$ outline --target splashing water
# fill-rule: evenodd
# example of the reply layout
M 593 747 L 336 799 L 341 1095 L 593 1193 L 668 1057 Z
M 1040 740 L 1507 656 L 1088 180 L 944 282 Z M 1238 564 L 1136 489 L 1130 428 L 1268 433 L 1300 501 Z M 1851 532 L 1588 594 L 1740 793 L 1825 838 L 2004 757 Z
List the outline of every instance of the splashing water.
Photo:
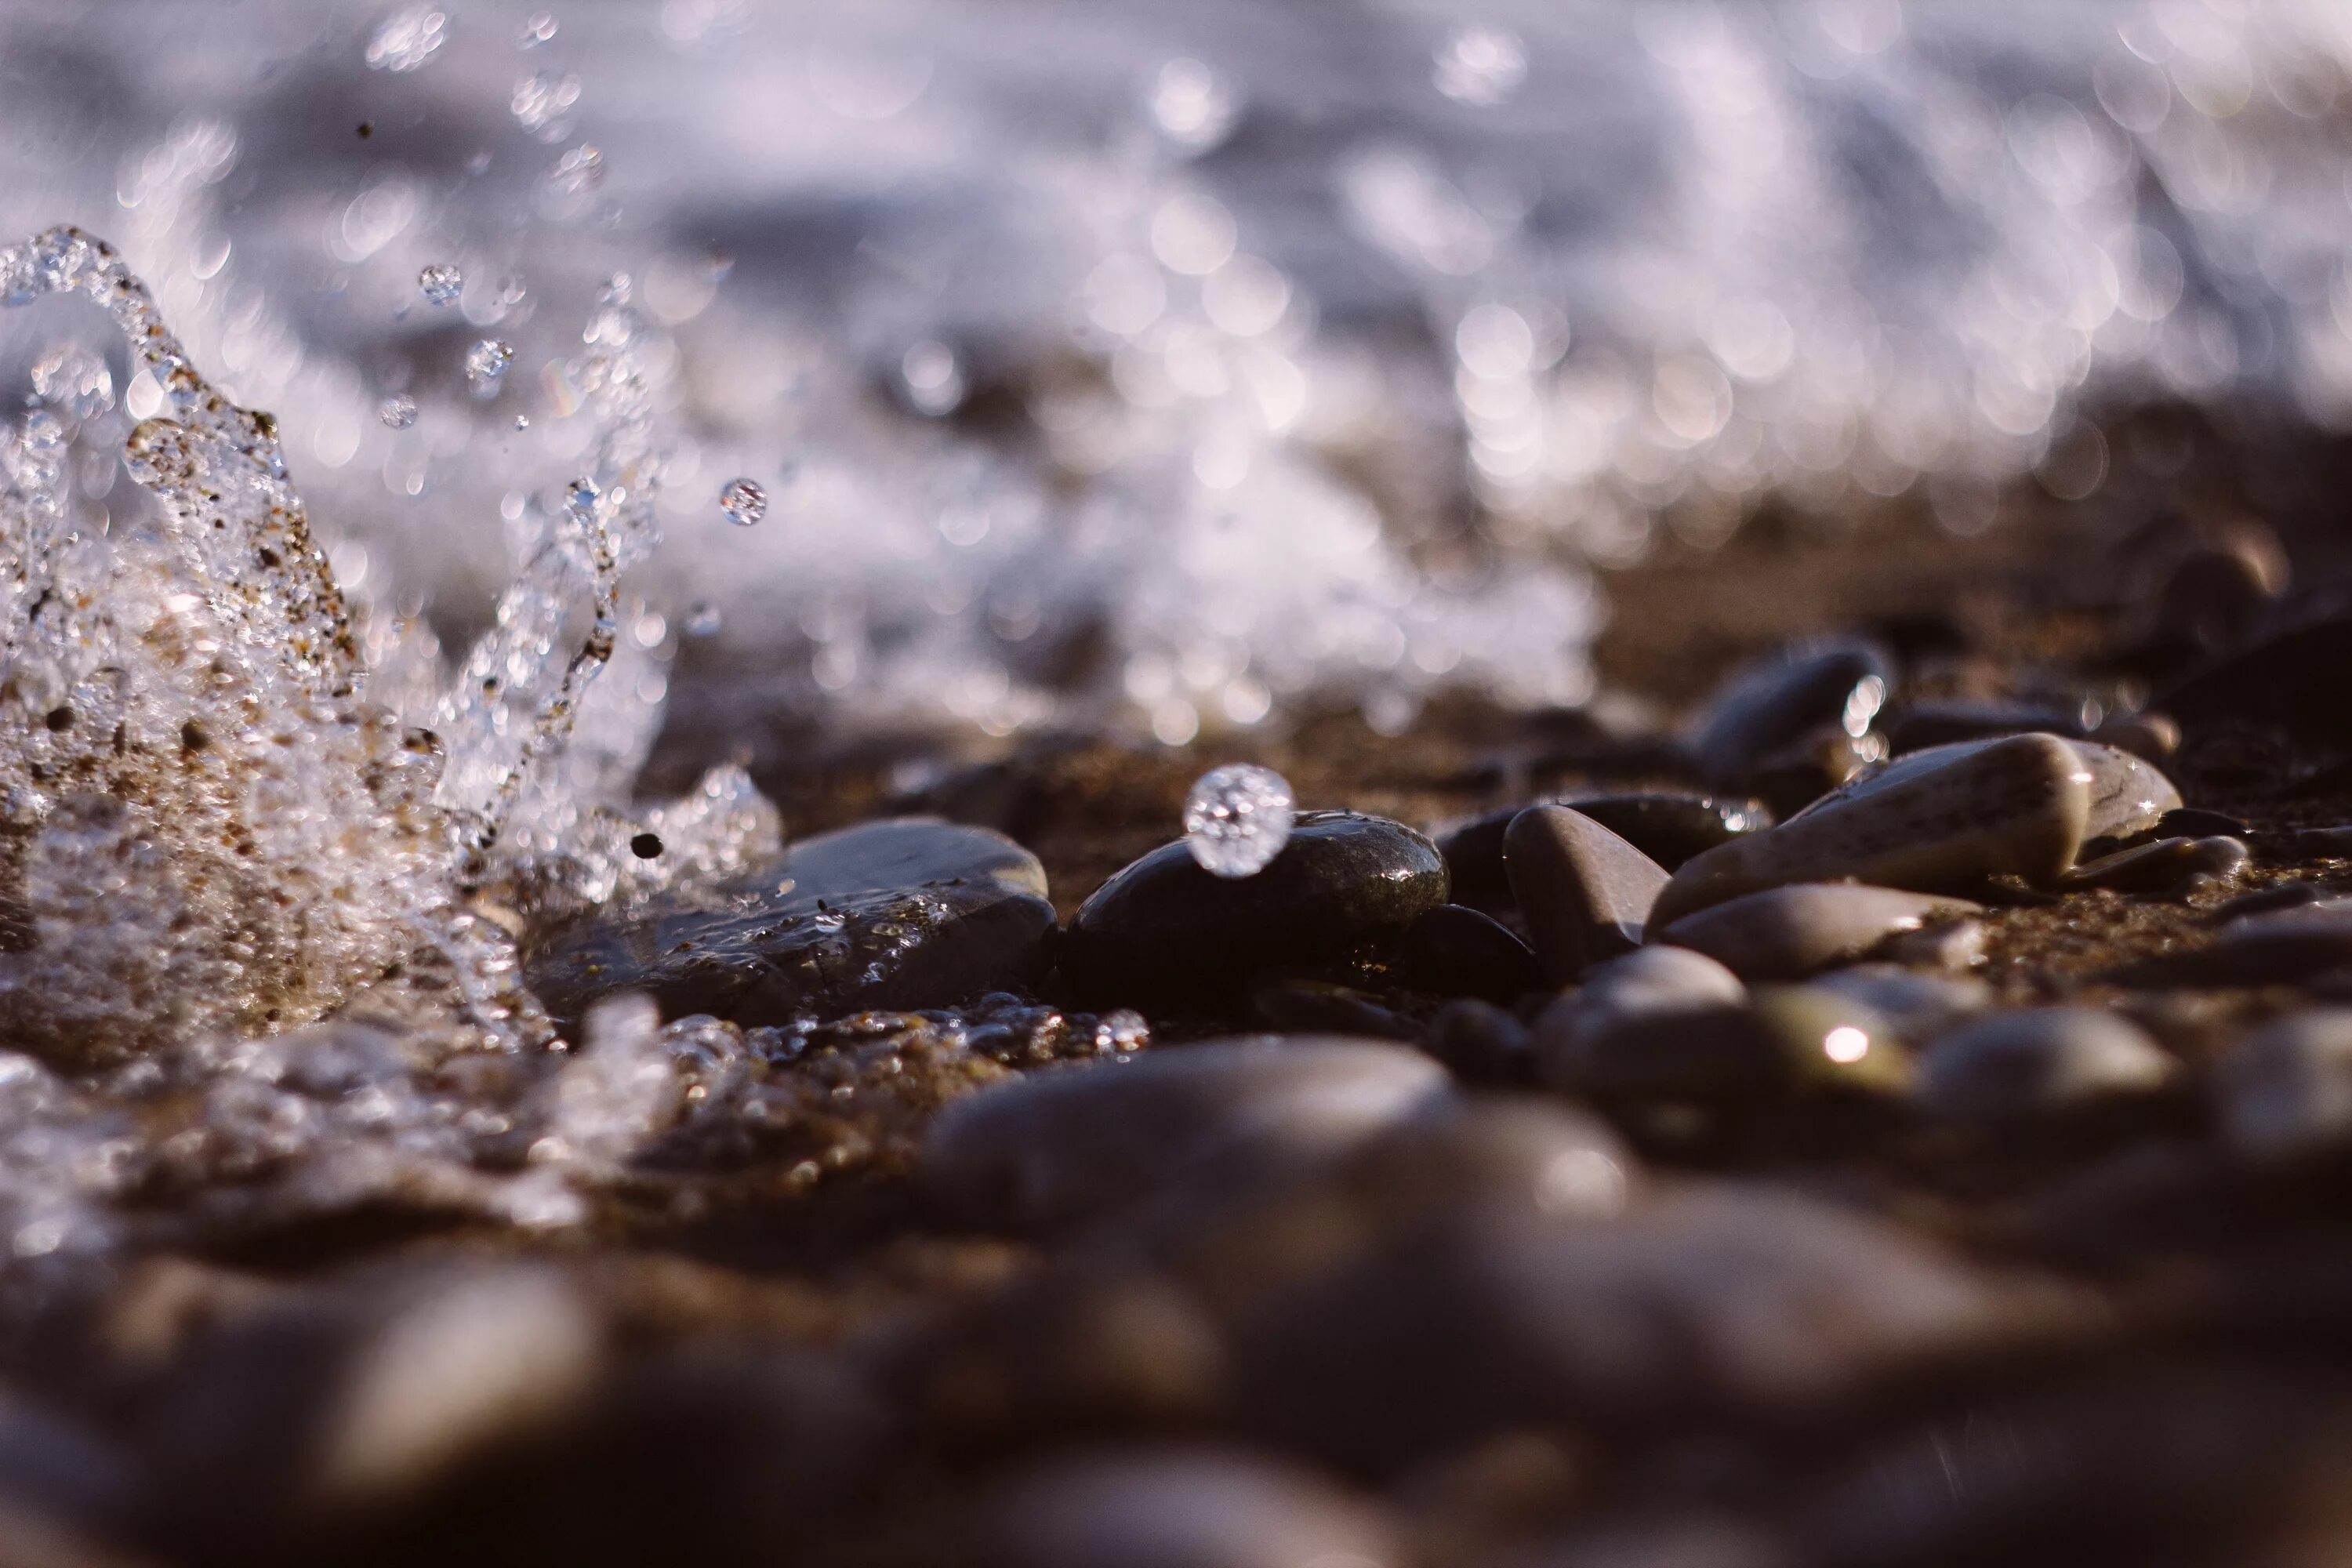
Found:
M 1195 862 L 1218 878 L 1239 879 L 1255 875 L 1274 860 L 1289 838 L 1295 814 L 1295 800 L 1290 785 L 1280 774 L 1261 766 L 1237 763 L 1220 766 L 1203 774 L 1189 792 L 1182 814 L 1188 849 Z

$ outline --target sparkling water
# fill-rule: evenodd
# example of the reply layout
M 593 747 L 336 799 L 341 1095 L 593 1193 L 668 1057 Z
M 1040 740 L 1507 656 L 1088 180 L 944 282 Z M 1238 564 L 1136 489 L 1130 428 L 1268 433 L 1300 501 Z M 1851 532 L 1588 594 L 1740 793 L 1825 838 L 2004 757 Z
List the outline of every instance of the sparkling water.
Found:
M 757 482 L 746 478 L 738 478 L 729 481 L 722 489 L 718 499 L 720 510 L 730 521 L 740 527 L 749 528 L 758 524 L 766 515 L 768 500 L 765 491 Z
M 1212 874 L 1225 879 L 1247 878 L 1264 869 L 1278 855 L 1289 837 L 1296 809 L 1291 787 L 1281 775 L 1259 765 L 1234 763 L 1213 768 L 1196 782 L 1187 796 L 1183 816 L 1187 847 L 1194 860 Z
M 423 267 L 418 275 L 418 289 L 428 302 L 436 306 L 446 306 L 457 302 L 462 290 L 463 281 L 461 270 L 457 266 L 447 262 L 435 262 Z

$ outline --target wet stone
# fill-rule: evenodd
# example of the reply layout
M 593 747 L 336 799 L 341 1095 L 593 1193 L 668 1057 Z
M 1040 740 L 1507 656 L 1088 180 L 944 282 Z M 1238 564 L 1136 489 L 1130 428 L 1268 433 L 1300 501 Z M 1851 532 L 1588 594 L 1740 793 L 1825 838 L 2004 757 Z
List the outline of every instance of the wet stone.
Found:
M 2220 880 L 2236 876 L 2252 859 L 2252 849 L 2241 837 L 2216 837 L 2208 838 L 2166 838 L 2124 849 L 2081 865 L 2063 878 L 2060 886 L 2068 890 L 2096 889 L 2119 892 L 2149 894 L 2178 893 L 2198 879 Z
M 1760 768 L 1826 727 L 1856 737 L 1868 731 L 1892 685 L 1894 673 L 1885 653 L 1872 643 L 1845 642 L 1792 650 L 1738 673 L 1712 699 L 1695 728 L 1690 747 L 1705 780 L 1715 789 L 1741 789 Z
M 1571 982 L 1592 963 L 1640 946 L 1643 923 L 1668 875 L 1637 849 L 1594 821 L 1566 806 L 1536 806 L 1519 814 L 1507 832 L 1507 866 L 1517 900 L 1533 936 L 1533 947 L 1555 983 Z
M 1253 877 L 1226 880 L 1202 869 L 1182 842 L 1163 846 L 1116 873 L 1085 901 L 1066 933 L 1061 954 L 1062 973 L 1084 995 L 1105 1004 L 1197 1003 L 1205 996 L 1241 996 L 1261 976 L 1323 969 L 1371 947 L 1391 942 L 1421 917 L 1446 901 L 1447 872 L 1434 845 L 1413 830 L 1384 818 L 1342 811 L 1298 813 L 1282 852 Z
M 1909 1083 L 1913 1068 L 1909 1052 L 1895 1024 L 1866 1004 L 1835 991 L 1811 985 L 1758 987 L 1751 1011 L 1771 1046 L 1787 1088 L 1796 1090 L 1886 1095 L 1900 1093 Z
M 2256 1031 L 2221 1062 L 2213 1076 L 2214 1096 L 2223 1135 L 2232 1148 L 2256 1159 L 2287 1157 L 2341 1144 L 2352 1131 L 2352 1009 L 2328 1008 L 2304 1012 L 2274 1021 Z
M 1770 1405 L 1836 1395 L 1896 1363 L 1982 1341 L 2017 1322 L 2006 1292 L 1895 1227 L 1792 1194 L 1735 1184 L 1702 1184 L 1668 1192 L 1603 1222 L 1491 1210 L 1446 1215 L 1319 1279 L 1282 1294 L 1238 1327 L 1235 1383 L 1252 1426 L 1346 1463 L 1381 1463 L 1446 1450 L 1508 1427 L 1574 1420 L 1643 1426 L 1729 1405 Z
M 1746 1009 L 1748 990 L 1728 969 L 1701 953 L 1675 948 L 1647 948 L 1596 967 L 1580 989 L 1558 999 L 1538 1016 L 1534 1030 L 1537 1069 L 1545 1084 L 1566 1092 L 1620 1097 L 1745 1094 L 1768 1087 L 1773 1076 Z
M 1486 914 L 1450 903 L 1422 916 L 1400 939 L 1389 964 L 1389 979 L 1405 988 L 1449 997 L 1468 996 L 1506 1005 L 1545 985 L 1545 973 L 1533 951 L 1517 935 Z
M 1892 964 L 1866 963 L 1843 967 L 1813 979 L 1811 987 L 1850 997 L 1890 1021 L 1905 1039 L 1927 1038 L 1959 1020 L 1989 1009 L 1997 1000 L 1993 988 L 1984 981 L 1971 976 L 1923 973 Z
M 1268 979 L 1255 988 L 1250 1002 L 1258 1025 L 1278 1034 L 1335 1034 L 1412 1041 L 1423 1034 L 1420 1025 L 1360 989 L 1329 982 L 1290 979 Z
M 1920 892 L 1964 892 L 2000 874 L 2047 884 L 2070 867 L 2087 829 L 2095 771 L 2072 745 L 2056 736 L 2032 735 L 1915 754 L 1829 795 L 1780 826 L 1707 851 L 1676 872 L 1653 910 L 1653 925 L 1668 924 L 1708 905 L 1776 886 L 1846 879 Z
M 1569 795 L 1534 804 L 1569 806 L 1618 836 L 1669 872 L 1706 849 L 1771 826 L 1772 813 L 1760 800 L 1666 793 L 1633 793 Z M 1512 807 L 1484 815 L 1444 834 L 1438 841 L 1452 879 L 1452 894 L 1457 902 L 1489 911 L 1513 907 L 1513 897 L 1505 863 L 1505 837 L 1511 822 L 1524 807 Z
M 807 839 L 711 894 L 666 898 L 622 922 L 593 918 L 565 927 L 535 944 L 525 963 L 529 983 L 557 1016 L 576 1018 L 597 997 L 625 990 L 651 994 L 666 1017 L 706 1014 L 751 1026 L 784 1024 L 797 1014 L 934 1008 L 1034 982 L 1048 963 L 1055 923 L 1041 864 L 1019 845 L 984 829 L 909 817 L 862 825 Z
M 2073 1109 L 2119 1097 L 2149 1093 L 2165 1088 L 2177 1075 L 2177 1063 L 2135 1024 L 2105 1009 L 2069 1006 L 2030 1009 L 1987 1016 L 1935 1039 L 1921 1058 L 1916 1083 L 1916 1100 L 1927 1111 L 1951 1120 L 2000 1121 Z
M 1965 900 L 1850 883 L 1810 883 L 1770 889 L 1717 904 L 1679 920 L 1658 933 L 1657 941 L 1707 954 L 1747 980 L 1789 980 L 1861 957 L 1892 937 L 1975 912 L 1979 907 Z
M 1423 1108 L 1448 1089 L 1445 1070 L 1422 1053 L 1381 1042 L 1318 1037 L 1259 1037 L 1158 1049 L 1111 1062 L 1043 1072 L 959 1100 L 936 1117 L 921 1143 L 917 1179 L 942 1208 L 977 1222 L 1024 1228 L 1064 1224 L 1108 1212 L 1213 1165 L 1220 1180 L 1239 1180 L 1312 1164 Z
M 1912 967 L 1961 972 L 1980 965 L 1986 959 L 1989 937 L 1984 923 L 1972 918 L 1938 922 L 1891 937 L 1877 950 L 1877 956 L 1891 963 Z

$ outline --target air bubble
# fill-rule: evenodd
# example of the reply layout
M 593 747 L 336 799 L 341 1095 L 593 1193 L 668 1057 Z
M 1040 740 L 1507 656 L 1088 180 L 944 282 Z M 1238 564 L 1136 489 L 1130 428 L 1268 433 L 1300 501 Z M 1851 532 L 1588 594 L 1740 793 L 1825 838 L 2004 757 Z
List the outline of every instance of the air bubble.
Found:
M 764 489 L 752 479 L 739 477 L 729 481 L 719 492 L 719 505 L 730 521 L 740 527 L 751 527 L 762 521 L 767 512 L 768 500 Z
M 1286 780 L 1271 769 L 1236 763 L 1213 769 L 1195 783 L 1186 800 L 1183 817 L 1188 849 L 1196 862 L 1215 876 L 1234 879 L 1257 874 L 1276 857 L 1290 836 L 1295 808 L 1293 791 Z
M 419 289 L 427 301 L 436 306 L 446 306 L 456 302 L 460 296 L 463 281 L 461 269 L 453 263 L 437 262 L 427 265 L 420 270 L 418 277 Z

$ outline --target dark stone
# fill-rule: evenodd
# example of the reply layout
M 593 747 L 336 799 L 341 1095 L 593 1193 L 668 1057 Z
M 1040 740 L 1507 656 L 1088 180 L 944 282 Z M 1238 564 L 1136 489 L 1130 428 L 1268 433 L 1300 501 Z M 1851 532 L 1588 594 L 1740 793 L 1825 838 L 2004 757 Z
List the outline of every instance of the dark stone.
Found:
M 1285 847 L 1262 871 L 1245 879 L 1220 879 L 1199 867 L 1181 840 L 1160 847 L 1116 873 L 1089 897 L 1075 917 L 1062 947 L 1062 973 L 1081 994 L 1108 1005 L 1171 1002 L 1179 1005 L 1242 996 L 1262 977 L 1318 971 L 1399 937 L 1416 920 L 1446 901 L 1447 873 L 1435 846 L 1417 832 L 1384 818 L 1341 811 L 1299 813 Z
M 1906 704 L 1885 727 L 1892 751 L 1895 755 L 1939 744 L 2040 731 L 2080 739 L 2084 733 L 2079 709 L 2070 710 L 2047 705 L 2011 702 L 1973 702 L 1949 701 Z
M 1399 986 L 1449 997 L 1472 997 L 1507 1005 L 1527 993 L 1544 988 L 1544 973 L 1533 951 L 1512 931 L 1484 913 L 1455 904 L 1446 904 L 1418 919 L 1399 942 L 1389 965 L 1389 975 Z
M 528 982 L 558 1018 L 573 1019 L 601 995 L 631 989 L 653 994 L 667 1017 L 706 1013 L 751 1026 L 779 1024 L 797 1014 L 940 1008 L 984 992 L 1022 985 L 1040 976 L 1048 963 L 1055 923 L 1041 864 L 1019 846 L 992 832 L 919 817 L 861 825 L 795 844 L 776 859 L 709 894 L 664 898 L 625 922 L 593 918 L 566 926 L 535 945 L 525 964 Z
M 1260 1023 L 1268 1029 L 1286 1034 L 1328 1034 L 1411 1041 L 1423 1033 L 1419 1025 L 1359 989 L 1325 981 L 1295 980 L 1267 980 L 1254 992 L 1253 1005 Z
M 2242 819 L 2221 812 L 2192 807 L 2180 807 L 2166 812 L 2150 829 L 2151 837 L 2158 838 L 2176 837 L 2248 837 L 2251 826 Z
M 2148 959 L 2125 971 L 2125 979 L 2143 978 L 2154 984 L 2233 986 L 2294 984 L 2352 967 L 2352 898 L 2334 898 L 2241 916 L 2224 924 L 2211 946 L 2192 952 Z
M 1595 795 L 1572 795 L 1537 804 L 1565 805 L 1608 828 L 1670 872 L 1696 855 L 1737 837 L 1773 826 L 1773 815 L 1761 800 L 1684 794 L 1638 792 Z M 1504 837 L 1512 818 L 1525 807 L 1514 806 L 1489 813 L 1458 827 L 1438 841 L 1453 879 L 1452 889 L 1455 902 L 1489 911 L 1511 906 L 1512 896 L 1504 863 Z
M 1651 907 L 1668 879 L 1666 872 L 1629 843 L 1571 807 L 1545 805 L 1529 808 L 1514 819 L 1507 833 L 1506 859 L 1510 880 L 1539 958 L 1555 983 L 1570 983 L 1591 964 L 1638 947 Z
M 2338 615 L 2273 637 L 2204 667 L 2165 691 L 2154 705 L 2175 716 L 2189 731 L 2236 723 L 2274 724 L 2310 739 L 2336 742 L 2352 739 L 2344 697 L 2343 672 L 2352 666 L 2352 615 Z
M 1826 727 L 1853 731 L 1874 721 L 1895 679 L 1889 659 L 1876 645 L 1856 641 L 1844 641 L 1790 650 L 1737 674 L 1712 700 L 1699 720 L 1690 745 L 1702 775 L 1712 788 L 1741 788 L 1762 766 Z
M 1423 1049 L 1444 1065 L 1463 1082 L 1477 1085 L 1520 1085 L 1531 1080 L 1533 1067 L 1529 1030 L 1514 1015 L 1483 1001 L 1462 999 L 1448 1003 L 1432 1019 Z

